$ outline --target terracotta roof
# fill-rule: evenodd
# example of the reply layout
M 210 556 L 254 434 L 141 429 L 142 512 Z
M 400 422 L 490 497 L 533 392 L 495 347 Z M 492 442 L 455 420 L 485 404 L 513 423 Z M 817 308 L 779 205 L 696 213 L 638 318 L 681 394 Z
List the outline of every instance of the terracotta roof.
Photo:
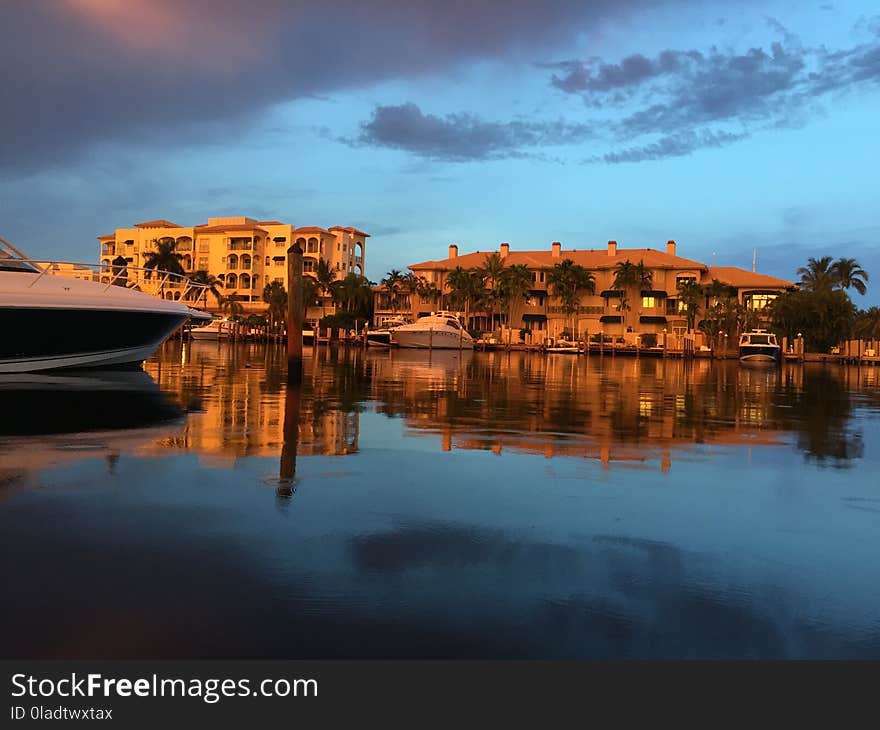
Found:
M 314 226 L 304 226 L 306 227 L 295 228 L 294 231 L 296 233 L 318 233 L 329 234 L 329 231 L 320 227 Z
M 137 228 L 179 228 L 183 227 L 179 225 L 164 219 L 159 219 L 150 221 L 133 224 Z
M 286 225 L 281 222 L 276 220 L 270 220 L 266 221 L 258 221 L 258 225 Z
M 560 257 L 554 257 L 550 250 L 517 251 L 512 249 L 504 259 L 506 266 L 524 264 L 530 268 L 549 268 L 566 259 L 570 259 L 580 265 L 592 270 L 611 269 L 628 260 L 635 264 L 642 260 L 646 267 L 657 269 L 694 269 L 703 270 L 707 268 L 705 264 L 677 256 L 672 256 L 663 251 L 648 248 L 642 249 L 618 249 L 614 256 L 609 255 L 607 248 L 597 249 L 562 250 Z M 456 257 L 418 263 L 407 267 L 412 270 L 452 270 L 459 265 L 466 269 L 483 266 L 487 257 L 496 251 L 482 251 L 460 255 Z
M 752 287 L 759 288 L 795 288 L 795 284 L 785 280 L 735 267 L 709 267 L 703 279 L 703 284 L 708 284 L 714 279 L 718 279 L 721 283 L 740 288 Z
M 341 230 L 357 235 L 364 237 L 370 237 L 370 234 L 350 226 L 346 227 L 338 226 L 333 226 L 327 229 L 331 231 L 336 230 Z
M 219 233 L 233 231 L 255 231 L 265 234 L 269 234 L 266 230 L 261 228 L 255 224 L 243 224 L 217 225 L 211 226 L 207 224 L 196 225 L 194 230 L 199 233 Z
M 113 234 L 102 235 L 104 236 L 99 236 L 96 238 L 100 241 L 112 239 L 115 240 L 115 233 L 111 233 Z

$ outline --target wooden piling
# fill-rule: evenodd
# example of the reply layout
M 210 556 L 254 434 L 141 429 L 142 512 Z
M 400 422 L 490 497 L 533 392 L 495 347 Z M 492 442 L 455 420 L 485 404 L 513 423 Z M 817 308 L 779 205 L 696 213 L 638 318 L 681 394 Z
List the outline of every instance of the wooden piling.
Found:
M 302 287 L 303 265 L 303 250 L 294 242 L 287 251 L 288 309 L 288 329 L 287 344 L 288 368 L 287 377 L 288 383 L 298 383 L 302 381 L 303 336 L 303 304 Z

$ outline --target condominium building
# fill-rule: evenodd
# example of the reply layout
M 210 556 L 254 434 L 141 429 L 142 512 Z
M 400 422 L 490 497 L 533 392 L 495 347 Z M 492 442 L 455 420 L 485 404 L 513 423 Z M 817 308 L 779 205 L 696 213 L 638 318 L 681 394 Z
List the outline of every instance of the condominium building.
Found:
M 304 273 L 314 275 L 319 260 L 325 260 L 340 280 L 350 272 L 363 275 L 365 263 L 365 239 L 370 235 L 353 227 L 334 226 L 327 229 L 313 226 L 300 227 L 274 220 L 261 221 L 243 216 L 232 217 L 212 217 L 205 223 L 188 227 L 163 219 L 137 223 L 132 228 L 121 228 L 105 236 L 99 236 L 101 264 L 108 269 L 121 255 L 130 267 L 144 267 L 147 252 L 155 251 L 160 243 L 173 242 L 177 253 L 181 254 L 184 272 L 188 274 L 201 270 L 207 271 L 222 283 L 222 293 L 239 301 L 246 311 L 260 311 L 267 308 L 261 297 L 265 285 L 273 281 L 282 282 L 288 289 L 286 260 L 288 247 L 295 241 L 304 252 Z M 216 308 L 217 302 L 209 297 L 208 308 Z
M 452 303 L 447 277 L 457 267 L 467 270 L 483 267 L 490 256 L 497 254 L 505 266 L 525 265 L 531 274 L 531 287 L 523 301 L 517 303 L 515 315 L 509 324 L 553 336 L 574 325 L 579 334 L 603 332 L 608 335 L 623 335 L 627 333 L 685 333 L 688 327 L 687 316 L 679 299 L 679 285 L 688 279 L 704 286 L 716 280 L 736 293 L 737 300 L 749 309 L 760 310 L 781 293 L 797 288 L 792 282 L 735 267 L 716 267 L 678 256 L 676 242 L 668 241 L 663 249 L 619 247 L 616 241 L 609 241 L 604 248 L 563 249 L 561 242 L 553 242 L 549 249 L 516 251 L 507 243 L 501 243 L 497 250 L 479 251 L 459 255 L 457 244 L 450 244 L 446 258 L 412 264 L 408 268 L 428 283 L 435 285 L 442 295 L 439 301 L 401 293 L 392 304 L 386 287 L 377 287 L 375 291 L 375 318 L 379 322 L 393 310 L 410 312 L 415 316 L 421 316 L 441 306 L 449 308 Z M 553 267 L 567 259 L 587 269 L 594 276 L 594 293 L 582 292 L 575 314 L 567 313 L 548 282 Z M 641 264 L 650 274 L 650 286 L 626 293 L 615 288 L 614 283 L 619 266 L 627 261 L 635 265 Z M 469 328 L 487 330 L 493 328 L 486 311 L 470 311 Z M 699 308 L 703 311 L 712 304 L 707 300 Z M 497 320 L 507 317 L 496 310 Z

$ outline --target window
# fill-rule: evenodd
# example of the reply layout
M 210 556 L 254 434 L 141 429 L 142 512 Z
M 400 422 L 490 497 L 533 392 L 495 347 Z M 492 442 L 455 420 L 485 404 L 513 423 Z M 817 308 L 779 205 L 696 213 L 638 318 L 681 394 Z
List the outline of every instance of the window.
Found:
M 545 282 L 545 272 L 541 271 L 543 272 L 540 272 L 540 282 Z
M 754 311 L 758 311 L 762 310 L 776 298 L 777 294 L 752 294 L 745 297 L 745 302 L 746 308 Z
M 310 259 L 303 259 L 303 272 L 310 272 L 314 271 L 315 266 L 315 262 Z M 283 262 L 276 261 L 276 264 L 281 265 Z
M 273 280 L 275 283 L 284 284 L 284 279 L 281 277 L 275 277 Z
M 286 243 L 286 237 L 282 236 L 278 236 L 273 239 L 276 244 L 277 245 L 281 245 Z
M 201 270 L 208 270 L 208 261 L 209 261 L 208 257 L 198 257 L 198 268 Z
M 342 270 L 345 271 L 346 269 L 346 263 L 344 262 L 342 262 Z
M 309 238 L 307 246 L 307 253 L 317 253 L 319 249 L 318 242 L 316 238 Z
M 686 282 L 696 282 L 697 280 L 696 276 L 692 275 L 685 275 L 681 276 L 676 276 L 676 288 Z
M 655 297 L 651 296 L 642 296 L 642 308 L 654 308 L 656 305 L 656 301 Z
M 342 251 L 345 252 L 347 251 L 347 244 L 343 243 L 342 246 Z

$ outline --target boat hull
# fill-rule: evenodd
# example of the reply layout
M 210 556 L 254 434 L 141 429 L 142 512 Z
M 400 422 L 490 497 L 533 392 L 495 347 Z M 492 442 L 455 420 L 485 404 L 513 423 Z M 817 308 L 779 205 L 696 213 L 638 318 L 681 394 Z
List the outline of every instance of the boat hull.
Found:
M 372 332 L 368 332 L 366 337 L 367 345 L 377 347 L 390 347 L 392 343 L 391 340 L 391 332 L 387 331 L 376 331 Z
M 770 364 L 778 362 L 779 358 L 779 347 L 755 345 L 753 346 L 740 346 L 740 361 L 748 363 L 761 363 Z
M 459 331 L 439 329 L 431 331 L 427 330 L 408 330 L 402 328 L 395 331 L 392 338 L 393 343 L 402 348 L 421 349 L 467 349 L 472 350 L 474 346 L 470 336 L 463 336 Z
M 85 368 L 133 366 L 148 358 L 189 316 L 183 312 L 160 312 L 88 309 L 66 309 L 29 307 L 0 307 L 0 373 L 17 373 L 66 368 Z

